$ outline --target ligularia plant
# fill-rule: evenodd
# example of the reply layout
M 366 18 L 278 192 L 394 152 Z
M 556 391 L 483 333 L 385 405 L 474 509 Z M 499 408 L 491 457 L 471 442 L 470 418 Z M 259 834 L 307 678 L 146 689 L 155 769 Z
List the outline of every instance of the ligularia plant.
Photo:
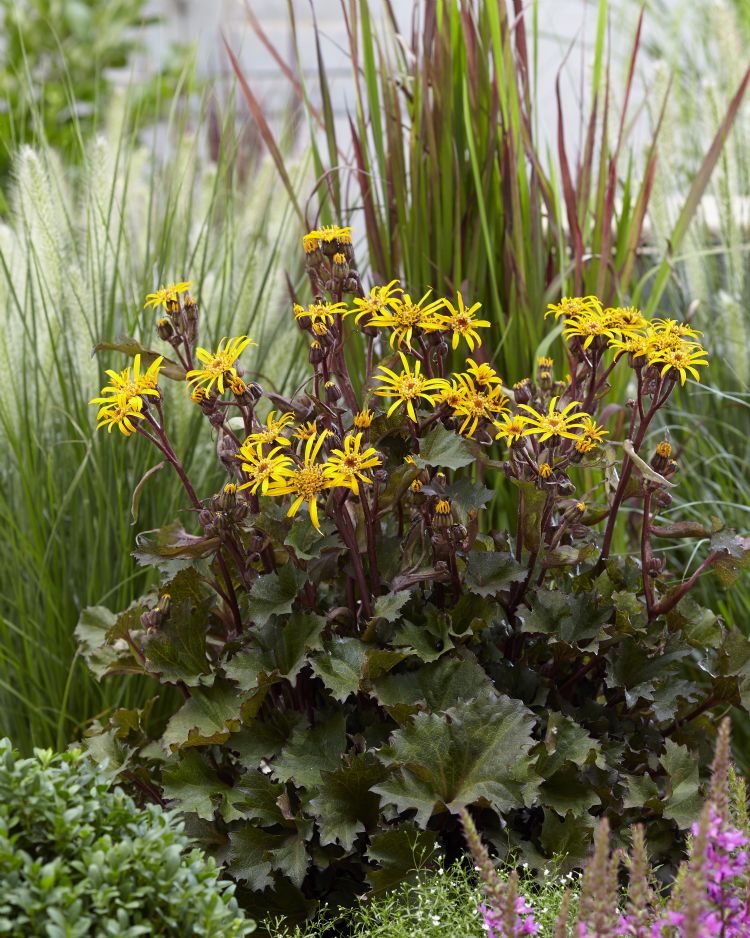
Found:
M 689 596 L 698 577 L 715 573 L 728 585 L 748 559 L 749 542 L 733 532 L 665 520 L 680 460 L 658 427 L 674 388 L 700 379 L 709 359 L 690 323 L 645 318 L 637 309 L 604 307 L 596 297 L 566 298 L 550 307 L 568 342 L 562 379 L 550 357 L 539 358 L 533 375 L 509 388 L 485 353 L 480 305 L 469 296 L 425 295 L 394 280 L 364 289 L 349 228 L 331 226 L 308 232 L 302 240 L 311 295 L 294 304 L 289 317 L 308 342 L 309 377 L 289 398 L 242 365 L 252 341 L 246 334 L 201 341 L 202 312 L 190 282 L 172 283 L 148 296 L 162 348 L 140 348 L 132 368 L 111 372 L 95 403 L 99 426 L 150 446 L 183 488 L 186 508 L 175 522 L 137 536 L 135 559 L 156 569 L 160 582 L 119 615 L 99 606 L 84 612 L 77 630 L 83 651 L 96 674 L 139 673 L 175 690 L 180 702 L 164 727 L 148 711 L 118 711 L 92 727 L 92 752 L 104 754 L 144 791 L 183 809 L 206 846 L 225 863 L 254 909 L 281 903 L 290 915 L 395 883 L 421 860 L 461 850 L 460 811 L 471 809 L 484 834 L 536 860 L 565 852 L 570 867 L 584 861 L 599 816 L 609 817 L 615 833 L 646 817 L 667 845 L 691 826 L 713 709 L 742 703 L 750 642 Z M 224 479 L 218 490 L 201 491 L 170 433 L 170 403 L 165 378 L 205 416 Z M 670 571 L 661 544 L 687 536 L 708 542 L 695 571 Z M 493 530 L 487 509 L 500 486 L 518 493 L 512 530 Z M 499 912 L 488 904 L 488 919 L 533 929 L 533 915 L 514 894 Z M 609 383 L 616 369 L 630 386 L 630 400 L 618 402 Z M 679 862 L 677 846 L 660 857 L 665 865 Z

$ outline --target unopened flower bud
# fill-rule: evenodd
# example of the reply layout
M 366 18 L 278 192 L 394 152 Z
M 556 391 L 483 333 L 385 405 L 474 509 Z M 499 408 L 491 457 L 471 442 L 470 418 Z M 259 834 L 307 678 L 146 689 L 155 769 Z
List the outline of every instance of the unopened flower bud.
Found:
M 513 385 L 514 400 L 519 404 L 528 404 L 532 398 L 531 384 L 529 378 L 525 378 Z
M 332 404 L 336 403 L 341 397 L 341 393 L 335 382 L 330 380 L 325 383 L 325 395 L 327 403 Z
M 336 280 L 342 280 L 348 275 L 348 266 L 346 258 L 344 254 L 339 251 L 332 256 L 332 277 Z
M 308 360 L 310 364 L 317 365 L 323 362 L 326 357 L 326 351 L 321 343 L 319 339 L 314 339 L 309 346 L 308 355 Z
M 160 318 L 156 325 L 156 329 L 159 336 L 163 341 L 168 342 L 171 340 L 174 335 L 174 329 L 172 324 L 167 318 Z

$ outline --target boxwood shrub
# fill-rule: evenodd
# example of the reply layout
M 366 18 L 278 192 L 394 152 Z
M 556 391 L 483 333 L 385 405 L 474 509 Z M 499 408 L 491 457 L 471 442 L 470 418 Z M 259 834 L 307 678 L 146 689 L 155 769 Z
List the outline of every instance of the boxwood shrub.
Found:
M 23 759 L 6 738 L 0 745 L 0 936 L 74 938 L 81 936 L 217 936 L 237 938 L 254 932 L 255 925 L 239 909 L 230 884 L 219 879 L 216 863 L 191 845 L 175 815 L 154 804 L 141 808 L 118 787 L 113 788 L 91 758 L 77 749 L 60 754 L 38 749 L 31 758 Z

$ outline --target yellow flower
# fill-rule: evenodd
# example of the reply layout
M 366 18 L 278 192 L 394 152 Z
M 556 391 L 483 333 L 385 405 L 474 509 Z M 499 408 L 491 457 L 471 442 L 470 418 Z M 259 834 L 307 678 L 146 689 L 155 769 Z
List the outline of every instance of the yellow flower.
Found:
M 657 333 L 670 334 L 682 338 L 698 338 L 704 334 L 700 331 L 696 330 L 684 323 L 679 324 L 676 320 L 657 318 L 651 321 L 651 329 Z
M 668 459 L 671 458 L 673 450 L 671 444 L 666 440 L 661 442 L 657 445 L 656 450 L 657 455 L 664 459 Z
M 553 470 L 549 463 L 546 462 L 539 465 L 538 469 L 540 477 L 545 480 L 549 478 L 552 474 Z
M 329 225 L 317 230 L 314 233 L 319 240 L 328 243 L 335 241 L 341 244 L 351 244 L 352 240 L 351 231 L 351 227 L 340 227 L 337 225 Z
M 523 435 L 538 435 L 540 443 L 552 438 L 557 439 L 561 438 L 578 439 L 578 431 L 583 430 L 583 419 L 588 415 L 584 413 L 569 414 L 573 408 L 580 406 L 580 402 L 576 401 L 571 402 L 561 411 L 556 411 L 557 396 L 550 401 L 548 412 L 544 415 L 528 405 L 522 404 L 518 406 L 532 416 L 527 419 L 527 427 Z
M 320 241 L 320 232 L 316 230 L 312 230 L 303 236 L 302 242 L 303 244 L 303 249 L 306 254 L 309 254 L 318 249 Z
M 442 301 L 444 308 L 448 310 L 448 314 L 443 313 L 437 314 L 436 318 L 442 328 L 452 332 L 452 346 L 453 350 L 457 349 L 461 337 L 465 338 L 470 350 L 474 350 L 475 344 L 482 345 L 481 339 L 476 329 L 490 327 L 490 322 L 486 320 L 479 320 L 474 318 L 474 313 L 481 307 L 481 303 L 478 302 L 467 308 L 460 292 L 457 292 L 457 307 L 447 300 Z
M 197 387 L 191 392 L 190 397 L 194 404 L 200 404 L 207 399 L 209 395 L 205 388 Z
M 336 315 L 342 314 L 348 312 L 346 304 L 342 302 L 336 303 L 323 303 L 312 303 L 305 307 L 298 304 L 294 304 L 293 309 L 294 316 L 297 320 L 304 317 L 310 317 L 313 327 L 320 324 L 328 325 L 333 323 Z M 324 330 L 319 334 L 326 334 Z
M 521 415 L 507 413 L 500 422 L 493 422 L 497 432 L 495 439 L 504 439 L 509 447 L 522 438 L 527 419 Z
M 168 303 L 177 300 L 178 294 L 189 290 L 193 282 L 177 282 L 161 288 L 155 292 L 147 295 L 144 308 L 151 306 L 154 310 L 157 306 L 161 306 L 166 309 L 168 308 Z
M 370 317 L 365 323 L 366 327 L 371 324 L 370 320 L 372 316 L 382 311 L 389 301 L 403 292 L 398 280 L 394 279 L 385 286 L 376 286 L 372 287 L 368 296 L 361 298 L 357 297 L 353 299 L 355 309 L 347 311 L 344 315 L 355 313 L 355 322 L 359 323 L 364 316 Z
M 354 426 L 360 429 L 365 429 L 370 427 L 374 418 L 374 413 L 370 409 L 366 408 L 355 414 L 353 420 Z
M 361 432 L 354 435 L 347 435 L 343 442 L 343 449 L 332 449 L 329 455 L 328 462 L 330 476 L 336 485 L 350 488 L 355 494 L 359 494 L 358 480 L 370 485 L 373 481 L 364 474 L 364 470 L 382 465 L 382 461 L 374 448 L 370 447 L 361 452 L 361 443 L 363 434 Z
M 395 342 L 399 347 L 405 342 L 408 348 L 411 348 L 411 342 L 415 329 L 431 330 L 439 326 L 435 315 L 437 310 L 443 306 L 443 300 L 434 301 L 427 305 L 423 305 L 432 291 L 428 291 L 418 302 L 413 302 L 409 294 L 404 294 L 402 298 L 393 296 L 389 299 L 388 304 L 373 314 L 367 324 L 371 326 L 391 328 L 390 343 L 393 348 Z
M 238 488 L 236 483 L 226 483 L 223 488 L 223 493 L 232 495 L 236 493 Z
M 679 345 L 649 353 L 648 360 L 650 365 L 662 366 L 660 372 L 662 377 L 670 370 L 676 371 L 679 375 L 681 385 L 685 384 L 688 373 L 693 376 L 696 381 L 700 382 L 700 375 L 695 366 L 707 366 L 706 353 L 700 345 L 681 342 Z
M 460 373 L 457 377 L 462 382 L 462 394 L 460 399 L 453 409 L 454 416 L 465 418 L 458 432 L 462 434 L 469 428 L 467 435 L 472 436 L 476 429 L 480 420 L 493 420 L 495 415 L 507 412 L 508 399 L 502 392 L 501 387 L 488 385 L 477 387 L 472 379 Z
M 160 367 L 164 358 L 159 355 L 142 375 L 140 368 L 141 358 L 140 354 L 135 354 L 133 361 L 132 375 L 129 367 L 119 372 L 110 369 L 106 371 L 111 383 L 101 390 L 102 397 L 93 399 L 90 403 L 106 404 L 110 400 L 124 395 L 127 400 L 147 396 L 151 396 L 156 398 L 160 396 L 157 386 Z
M 576 316 L 593 314 L 599 316 L 602 312 L 602 308 L 600 300 L 595 296 L 591 295 L 586 297 L 562 297 L 560 303 L 556 304 L 549 304 L 545 314 L 545 318 L 553 314 L 556 320 L 561 316 L 568 318 Z
M 586 507 L 585 502 L 581 501 L 577 501 L 575 505 L 575 509 L 580 513 L 582 514 L 586 511 Z
M 446 499 L 440 499 L 435 506 L 435 513 L 442 515 L 449 515 L 451 512 L 451 507 L 450 502 Z
M 284 429 L 289 425 L 294 423 L 294 414 L 291 412 L 282 413 L 278 418 L 275 418 L 276 410 L 271 410 L 267 417 L 265 426 L 261 425 L 261 429 L 252 433 L 246 438 L 245 443 L 258 444 L 269 444 L 275 442 L 283 446 L 290 446 L 290 441 L 283 434 Z
M 312 420 L 298 426 L 293 433 L 293 436 L 301 440 L 307 440 L 317 433 L 317 426 L 316 421 Z
M 287 514 L 288 517 L 294 517 L 303 502 L 307 502 L 311 521 L 315 528 L 320 532 L 317 503 L 318 495 L 336 484 L 331 477 L 328 465 L 324 463 L 317 463 L 316 458 L 329 431 L 324 430 L 320 434 L 309 438 L 305 446 L 303 466 L 295 465 L 279 467 L 278 472 L 279 479 L 271 481 L 268 490 L 268 495 L 279 496 L 290 494 L 296 496 Z
M 446 380 L 444 388 L 435 396 L 435 406 L 446 405 L 454 409 L 459 406 L 465 392 L 463 386 L 453 380 L 449 382 Z
M 608 307 L 603 312 L 603 317 L 605 321 L 613 331 L 625 335 L 641 331 L 647 328 L 648 322 L 639 310 L 635 307 Z
M 385 373 L 377 378 L 382 385 L 373 391 L 377 395 L 396 399 L 387 412 L 388 417 L 401 405 L 405 405 L 409 417 L 416 423 L 417 419 L 414 403 L 422 399 L 427 400 L 430 404 L 434 404 L 434 394 L 445 387 L 446 382 L 442 379 L 426 378 L 420 374 L 421 363 L 417 360 L 412 371 L 408 360 L 404 354 L 399 351 L 403 366 L 403 371 L 398 374 L 383 365 L 379 365 L 379 370 Z
M 229 379 L 229 388 L 235 396 L 241 396 L 247 392 L 247 385 L 239 376 L 235 376 Z
M 423 482 L 419 478 L 415 478 L 410 484 L 410 488 L 413 493 L 418 493 L 422 490 L 423 486 Z
M 205 385 L 208 392 L 215 382 L 220 393 L 224 393 L 224 379 L 237 378 L 237 372 L 233 365 L 244 349 L 250 345 L 256 345 L 246 336 L 240 336 L 232 339 L 222 338 L 215 353 L 200 347 L 196 348 L 196 357 L 204 366 L 190 371 L 186 375 L 188 384 Z
M 609 432 L 602 426 L 598 425 L 589 415 L 583 416 L 581 434 L 575 445 L 576 450 L 583 454 L 587 453 L 594 449 L 602 441 L 604 436 Z
M 145 415 L 141 413 L 143 405 L 141 397 L 137 396 L 128 397 L 126 394 L 122 393 L 113 398 L 102 399 L 105 403 L 99 410 L 97 416 L 97 430 L 105 426 L 110 433 L 115 425 L 126 436 L 131 435 L 136 429 L 133 419 L 143 419 Z M 99 402 L 96 398 L 92 403 Z
M 543 356 L 537 358 L 537 366 L 542 370 L 548 371 L 552 369 L 554 364 L 554 360 L 550 357 Z
M 289 456 L 285 455 L 281 446 L 276 446 L 264 454 L 264 443 L 253 443 L 246 440 L 235 457 L 242 461 L 242 471 L 248 475 L 248 481 L 241 485 L 240 489 L 250 488 L 251 494 L 256 494 L 259 488 L 264 495 L 268 492 L 269 484 L 274 481 L 281 481 L 280 469 L 293 465 Z
M 647 354 L 649 346 L 649 341 L 647 336 L 636 333 L 624 335 L 621 339 L 615 337 L 608 342 L 608 347 L 615 351 L 615 360 L 623 354 L 630 354 L 634 359 Z
M 502 384 L 502 379 L 492 367 L 486 364 L 478 364 L 473 359 L 469 358 L 465 361 L 468 366 L 467 371 L 472 377 L 476 384 L 481 386 L 488 385 L 498 385 Z M 457 375 L 460 381 L 462 375 Z
M 588 349 L 596 337 L 603 336 L 608 340 L 615 338 L 615 331 L 601 315 L 597 313 L 568 318 L 563 329 L 563 336 L 569 340 L 577 337 L 583 339 L 583 350 Z

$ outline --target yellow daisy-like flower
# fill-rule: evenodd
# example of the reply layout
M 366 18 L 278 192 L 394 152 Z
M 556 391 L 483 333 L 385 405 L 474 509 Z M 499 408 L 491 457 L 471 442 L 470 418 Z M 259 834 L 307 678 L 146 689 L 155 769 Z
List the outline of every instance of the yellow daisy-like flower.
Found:
M 626 335 L 642 331 L 648 327 L 648 321 L 637 308 L 632 307 L 609 307 L 604 310 L 602 315 L 604 320 L 613 331 L 622 335 Z
M 242 471 L 249 477 L 247 482 L 241 485 L 240 489 L 250 488 L 251 494 L 257 494 L 259 487 L 262 494 L 266 494 L 272 481 L 281 481 L 280 469 L 293 465 L 292 461 L 289 456 L 285 454 L 281 446 L 277 446 L 264 453 L 264 444 L 245 441 L 235 457 L 242 461 Z
M 215 353 L 199 346 L 196 350 L 196 357 L 204 366 L 189 371 L 186 376 L 188 384 L 205 385 L 207 392 L 216 383 L 219 393 L 224 393 L 225 387 L 224 378 L 229 380 L 238 377 L 234 364 L 237 359 L 246 347 L 256 344 L 246 336 L 241 336 L 230 339 L 223 337 Z
M 437 314 L 436 319 L 442 329 L 452 332 L 452 350 L 458 349 L 460 338 L 465 338 L 471 352 L 476 345 L 481 345 L 482 341 L 476 328 L 488 328 L 492 324 L 486 320 L 474 319 L 474 313 L 481 308 L 481 303 L 478 302 L 467 308 L 460 292 L 457 292 L 457 307 L 447 300 L 443 300 L 443 307 L 449 312 Z
M 445 381 L 445 385 L 435 397 L 435 406 L 446 405 L 453 409 L 459 406 L 465 393 L 463 385 L 459 384 L 456 380 Z
M 512 414 L 508 413 L 498 422 L 494 422 L 494 426 L 498 432 L 495 437 L 496 440 L 504 439 L 509 447 L 522 438 L 524 429 L 527 421 L 525 417 L 517 414 Z
M 597 424 L 591 417 L 587 415 L 582 419 L 582 429 L 581 434 L 575 445 L 576 450 L 583 454 L 590 452 L 594 449 L 602 442 L 603 438 L 609 431 L 602 426 Z
M 313 420 L 306 423 L 304 423 L 298 426 L 293 433 L 293 436 L 301 440 L 307 440 L 317 433 L 317 423 Z
M 362 410 L 355 413 L 353 420 L 354 426 L 360 429 L 366 429 L 370 427 L 374 418 L 374 412 L 368 408 Z
M 341 227 L 337 225 L 325 226 L 313 232 L 321 242 L 328 243 L 335 241 L 341 244 L 352 244 L 351 226 Z
M 291 412 L 282 413 L 278 418 L 275 417 L 276 411 L 271 409 L 267 417 L 265 426 L 261 425 L 261 429 L 252 433 L 246 438 L 245 443 L 258 444 L 264 444 L 277 443 L 283 446 L 290 446 L 290 441 L 282 434 L 285 428 L 294 423 L 294 414 Z
M 312 230 L 303 236 L 302 241 L 303 249 L 306 254 L 309 254 L 318 249 L 321 239 L 320 232 L 316 230 Z
M 403 370 L 400 374 L 395 372 L 383 365 L 377 366 L 384 374 L 376 377 L 380 384 L 374 391 L 376 395 L 396 399 L 387 412 L 388 417 L 400 406 L 404 405 L 410 418 L 416 423 L 417 419 L 414 403 L 423 399 L 434 405 L 435 393 L 444 389 L 446 383 L 443 379 L 427 378 L 420 374 L 421 363 L 417 360 L 412 371 L 408 360 L 404 354 L 399 351 L 403 366 Z
M 562 297 L 558 304 L 549 304 L 545 313 L 545 318 L 553 315 L 556 320 L 561 316 L 568 318 L 586 315 L 601 315 L 602 311 L 602 306 L 600 300 L 595 296 L 592 295 L 584 297 Z
M 587 350 L 596 338 L 602 336 L 609 340 L 615 338 L 616 332 L 601 314 L 595 314 L 567 318 L 563 331 L 563 335 L 566 339 L 579 338 L 583 340 L 583 349 Z
M 158 306 L 168 309 L 168 304 L 178 299 L 178 294 L 189 290 L 193 282 L 176 282 L 161 288 L 153 293 L 147 294 L 146 299 L 144 304 L 144 308 L 150 307 L 154 309 Z
M 622 339 L 616 337 L 608 341 L 608 348 L 615 350 L 615 360 L 624 354 L 632 355 L 633 359 L 646 355 L 649 348 L 649 341 L 647 336 L 637 333 L 625 334 Z
M 314 435 L 306 441 L 303 464 L 279 467 L 277 471 L 279 478 L 271 481 L 266 494 L 277 496 L 292 494 L 295 498 L 287 514 L 288 518 L 295 516 L 303 502 L 307 502 L 311 522 L 320 533 L 317 499 L 319 495 L 336 484 L 333 480 L 328 464 L 315 462 L 328 431 L 324 430 L 318 435 Z
M 439 327 L 435 313 L 443 307 L 444 300 L 440 300 L 424 305 L 431 291 L 428 291 L 418 302 L 414 302 L 408 293 L 400 297 L 392 296 L 387 304 L 371 316 L 368 325 L 372 326 L 390 328 L 392 332 L 390 338 L 391 348 L 395 344 L 400 347 L 404 343 L 411 349 L 411 342 L 415 329 L 429 331 Z
M 480 420 L 493 421 L 496 415 L 506 413 L 508 409 L 508 399 L 502 392 L 501 387 L 488 385 L 477 387 L 472 379 L 460 374 L 456 377 L 461 381 L 463 388 L 461 399 L 453 409 L 454 417 L 465 417 L 458 432 L 472 437 Z
M 372 481 L 363 471 L 382 465 L 382 460 L 373 446 L 361 451 L 362 431 L 354 435 L 348 435 L 344 438 L 343 449 L 332 449 L 328 458 L 328 464 L 331 478 L 337 486 L 350 488 L 355 494 L 359 494 L 358 480 L 369 485 Z
M 531 416 L 527 418 L 527 426 L 522 435 L 538 435 L 540 443 L 552 438 L 556 439 L 565 438 L 576 440 L 584 426 L 583 421 L 588 415 L 582 412 L 573 415 L 569 412 L 580 405 L 580 401 L 572 401 L 561 411 L 556 410 L 557 396 L 550 401 L 547 414 L 541 413 L 528 405 L 522 404 L 518 406 Z
M 298 320 L 304 317 L 310 317 L 313 327 L 320 324 L 329 325 L 333 323 L 336 316 L 347 312 L 347 308 L 346 304 L 342 302 L 336 303 L 312 303 L 305 307 L 298 304 L 294 304 L 293 309 L 294 317 Z M 326 334 L 324 330 L 319 334 Z
M 476 384 L 481 386 L 502 385 L 502 379 L 490 365 L 477 363 L 469 357 L 466 361 L 467 366 L 467 372 Z M 463 376 L 458 373 L 457 377 L 460 381 Z
M 384 286 L 376 286 L 372 287 L 368 296 L 361 298 L 353 298 L 355 309 L 349 310 L 344 315 L 355 313 L 355 321 L 358 325 L 363 317 L 368 316 L 365 326 L 371 325 L 371 318 L 382 311 L 392 299 L 403 293 L 399 280 L 395 279 Z
M 139 398 L 150 396 L 158 398 L 160 394 L 157 387 L 160 368 L 163 361 L 163 356 L 157 356 L 145 372 L 141 373 L 141 354 L 136 354 L 133 360 L 132 375 L 129 367 L 119 372 L 110 369 L 105 372 L 110 379 L 110 384 L 101 389 L 101 397 L 93 399 L 90 403 L 106 404 L 109 399 L 118 398 L 123 395 L 128 399 Z
M 679 343 L 679 345 L 649 353 L 648 360 L 650 365 L 660 366 L 660 373 L 662 378 L 668 371 L 672 370 L 678 373 L 681 385 L 685 385 L 688 373 L 698 382 L 700 382 L 700 376 L 696 366 L 706 367 L 709 363 L 706 359 L 707 352 L 698 344 Z
M 115 425 L 126 437 L 135 432 L 136 427 L 132 420 L 145 418 L 142 412 L 143 403 L 141 397 L 121 393 L 113 398 L 102 399 L 105 403 L 99 410 L 97 414 L 97 430 L 105 426 L 110 433 Z
M 704 336 L 702 332 L 691 327 L 684 323 L 678 323 L 676 320 L 670 319 L 657 318 L 651 321 L 651 328 L 655 333 L 670 334 L 679 337 L 680 339 L 689 338 L 696 338 Z

